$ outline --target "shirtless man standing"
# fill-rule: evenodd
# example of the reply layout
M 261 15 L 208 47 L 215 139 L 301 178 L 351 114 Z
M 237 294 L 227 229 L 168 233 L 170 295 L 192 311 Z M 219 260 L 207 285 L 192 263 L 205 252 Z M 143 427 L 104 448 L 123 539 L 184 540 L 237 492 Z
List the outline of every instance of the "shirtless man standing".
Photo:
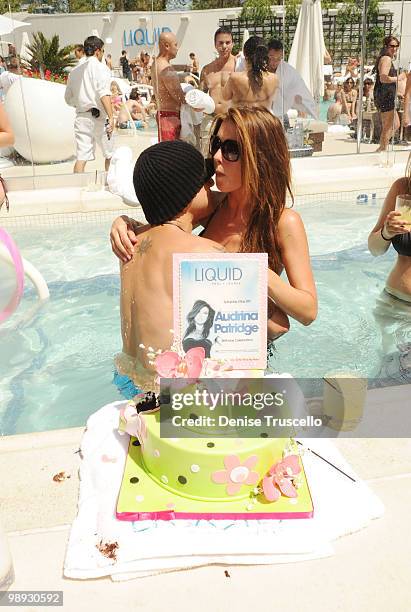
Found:
M 222 91 L 231 74 L 235 71 L 236 58 L 232 53 L 233 43 L 232 31 L 224 25 L 215 32 L 214 41 L 218 55 L 217 59 L 203 67 L 200 77 L 200 88 L 211 96 L 215 103 L 215 115 L 224 112 L 229 108 L 229 102 L 224 100 L 222 96 Z
M 121 264 L 121 311 L 123 354 L 116 357 L 116 365 L 120 374 L 130 376 L 139 388 L 149 389 L 153 376 L 152 356 L 148 355 L 144 347 L 152 347 L 155 351 L 169 348 L 173 340 L 170 330 L 173 326 L 173 253 L 184 253 L 225 251 L 222 246 L 208 239 L 191 234 L 194 224 L 209 213 L 208 191 L 211 184 L 206 173 L 203 155 L 191 145 L 182 141 L 159 143 L 146 149 L 139 157 L 135 166 L 133 180 L 136 193 L 147 220 L 151 224 L 136 228 L 136 239 L 133 258 L 129 262 Z
M 179 139 L 181 127 L 180 112 L 181 105 L 185 103 L 185 97 L 180 85 L 178 76 L 174 68 L 171 66 L 170 61 L 176 57 L 178 49 L 178 45 L 176 37 L 172 32 L 162 32 L 159 39 L 159 54 L 153 63 L 151 71 L 151 77 L 158 108 L 156 117 L 158 126 L 158 138 L 160 142 L 163 141 Z

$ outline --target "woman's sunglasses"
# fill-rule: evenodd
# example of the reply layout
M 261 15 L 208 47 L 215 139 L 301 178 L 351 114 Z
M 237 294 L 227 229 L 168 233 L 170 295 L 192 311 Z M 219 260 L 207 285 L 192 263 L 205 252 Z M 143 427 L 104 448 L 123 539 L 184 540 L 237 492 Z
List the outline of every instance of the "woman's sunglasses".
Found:
M 211 137 L 210 143 L 209 152 L 212 157 L 216 154 L 219 149 L 221 149 L 222 155 L 225 160 L 231 162 L 235 162 L 239 160 L 241 155 L 240 145 L 237 141 L 228 139 L 223 141 L 216 135 Z

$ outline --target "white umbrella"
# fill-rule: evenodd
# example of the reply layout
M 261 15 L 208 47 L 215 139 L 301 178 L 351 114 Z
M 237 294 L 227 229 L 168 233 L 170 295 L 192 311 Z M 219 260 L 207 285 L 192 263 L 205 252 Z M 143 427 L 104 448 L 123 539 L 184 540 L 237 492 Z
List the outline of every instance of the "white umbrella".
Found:
M 323 67 L 324 61 L 325 46 L 323 34 L 322 13 L 320 0 L 303 0 L 301 7 L 296 30 L 288 61 L 288 63 L 296 69 L 303 79 L 318 104 L 323 93 L 324 83 Z
M 20 21 L 3 16 L 5 15 L 0 15 L 0 37 L 12 33 L 16 29 L 24 27 L 31 25 L 30 23 Z
M 22 39 L 20 51 L 20 59 L 22 59 L 28 62 L 32 59 L 32 55 L 30 51 L 29 50 L 30 41 L 29 36 L 27 32 L 23 32 L 22 35 Z
M 243 33 L 242 46 L 241 48 L 243 49 L 244 48 L 244 44 L 247 42 L 250 37 L 250 33 L 249 33 L 248 29 L 245 29 Z

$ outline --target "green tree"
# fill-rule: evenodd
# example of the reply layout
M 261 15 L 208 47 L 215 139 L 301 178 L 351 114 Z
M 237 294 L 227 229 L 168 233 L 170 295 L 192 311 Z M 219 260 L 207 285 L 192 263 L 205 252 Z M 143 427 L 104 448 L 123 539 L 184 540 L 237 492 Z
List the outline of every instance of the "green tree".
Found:
M 0 0 L 0 14 L 6 16 L 7 16 L 9 12 L 18 11 L 20 10 L 21 1 L 19 0 Z
M 39 71 L 41 75 L 44 75 L 45 71 L 49 70 L 54 74 L 63 76 L 65 73 L 65 68 L 72 66 L 76 63 L 76 59 L 71 54 L 72 50 L 72 46 L 67 46 L 60 48 L 59 43 L 59 37 L 56 33 L 51 39 L 47 39 L 42 32 L 33 33 L 33 42 L 27 46 L 28 53 L 32 58 L 28 61 L 22 61 L 23 67 L 33 71 Z
M 90 0 L 68 0 L 68 13 L 75 13 L 92 12 L 94 11 L 93 2 Z
M 266 19 L 272 18 L 271 4 L 272 4 L 271 0 L 245 0 L 240 16 L 240 19 L 254 22 L 256 26 L 257 25 L 262 25 Z
M 193 0 L 192 5 L 192 10 L 202 10 L 222 8 L 227 8 L 238 7 L 240 3 L 239 0 Z
M 166 11 L 166 0 L 114 0 L 114 11 L 118 12 L 127 11 Z

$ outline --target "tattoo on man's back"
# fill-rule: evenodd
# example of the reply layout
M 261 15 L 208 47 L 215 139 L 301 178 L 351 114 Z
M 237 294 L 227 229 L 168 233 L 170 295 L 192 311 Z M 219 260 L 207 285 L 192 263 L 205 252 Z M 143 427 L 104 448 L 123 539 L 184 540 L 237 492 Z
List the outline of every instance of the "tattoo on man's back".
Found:
M 152 242 L 150 238 L 149 237 L 145 237 L 138 243 L 137 248 L 137 252 L 141 255 L 142 255 L 147 252 L 150 247 L 152 246 Z

